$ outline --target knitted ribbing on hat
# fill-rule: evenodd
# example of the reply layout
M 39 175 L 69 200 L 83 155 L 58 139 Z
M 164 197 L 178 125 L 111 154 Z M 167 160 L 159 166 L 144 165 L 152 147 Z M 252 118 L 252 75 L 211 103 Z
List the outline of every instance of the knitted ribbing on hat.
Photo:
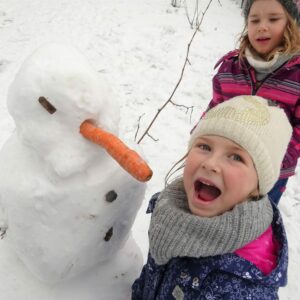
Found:
M 265 197 L 257 201 L 249 201 L 238 204 L 230 211 L 226 212 L 222 215 L 210 218 L 197 216 L 192 214 L 189 209 L 186 194 L 184 190 L 182 177 L 172 183 L 161 193 L 152 215 L 149 232 L 149 240 L 150 252 L 155 261 L 159 265 L 165 264 L 171 259 L 177 257 L 193 257 L 197 258 L 222 254 L 231 253 L 247 244 L 258 237 L 270 226 L 273 216 L 272 208 L 269 199 Z
M 300 25 L 300 0 L 277 0 L 287 11 L 291 16 L 293 18 L 297 21 L 298 25 Z M 247 19 L 250 9 L 252 5 L 255 0 L 245 0 L 243 11 L 245 19 Z

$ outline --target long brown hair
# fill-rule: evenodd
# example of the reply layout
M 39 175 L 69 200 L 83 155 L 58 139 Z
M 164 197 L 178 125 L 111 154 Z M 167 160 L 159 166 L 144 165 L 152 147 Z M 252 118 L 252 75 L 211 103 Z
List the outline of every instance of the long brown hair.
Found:
M 287 23 L 286 28 L 284 32 L 282 44 L 271 52 L 266 59 L 269 60 L 273 58 L 275 53 L 279 52 L 282 54 L 295 54 L 300 52 L 300 28 L 296 20 L 292 18 L 285 8 L 283 7 L 287 17 Z M 247 24 L 247 19 L 245 26 L 240 36 L 239 41 L 239 59 L 245 58 L 245 51 L 248 47 L 253 53 L 257 53 L 251 45 L 248 37 Z
M 184 169 L 185 163 L 185 161 L 188 155 L 188 153 L 187 153 L 182 157 L 176 162 L 175 162 L 171 168 L 167 173 L 165 177 L 165 185 L 166 187 L 169 183 L 171 181 L 175 180 L 177 178 L 182 176 L 182 174 L 175 176 L 176 173 L 183 169 Z M 174 176 L 174 179 L 173 178 Z

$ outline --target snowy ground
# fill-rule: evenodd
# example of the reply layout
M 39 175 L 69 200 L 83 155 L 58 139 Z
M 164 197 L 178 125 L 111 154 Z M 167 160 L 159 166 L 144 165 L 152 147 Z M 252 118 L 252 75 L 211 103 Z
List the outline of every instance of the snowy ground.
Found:
M 77 47 L 89 60 L 96 69 L 107 76 L 121 104 L 121 133 L 129 141 L 133 142 L 138 128 L 138 138 L 142 134 L 157 111 L 170 96 L 179 78 L 186 54 L 187 46 L 193 33 L 188 22 L 184 8 L 175 8 L 170 5 L 170 0 L 52 0 L 12 0 L 8 1 L 0 0 L 0 147 L 14 130 L 14 124 L 7 112 L 6 103 L 7 88 L 24 59 L 40 45 L 50 41 L 69 43 Z M 242 29 L 243 22 L 238 1 L 230 0 L 213 0 L 201 27 L 192 44 L 187 68 L 180 86 L 173 98 L 174 102 L 188 107 L 193 106 L 193 111 L 170 105 L 166 107 L 155 122 L 150 132 L 153 139 L 145 136 L 141 146 L 154 172 L 153 178 L 148 184 L 146 196 L 133 228 L 134 236 L 145 257 L 148 249 L 147 234 L 149 217 L 144 214 L 151 195 L 163 187 L 165 175 L 174 162 L 178 160 L 184 152 L 190 129 L 199 117 L 211 97 L 211 80 L 214 72 L 212 68 L 221 55 L 234 47 L 238 34 Z M 289 182 L 288 188 L 280 204 L 280 208 L 284 217 L 289 240 L 290 250 L 289 281 L 287 288 L 280 290 L 281 299 L 297 299 L 300 292 L 299 282 L 300 276 L 297 272 L 300 268 L 300 242 L 298 236 L 300 225 L 300 171 L 297 179 L 296 175 Z M 193 13 L 194 0 L 188 0 L 190 17 Z M 209 1 L 199 1 L 204 9 Z

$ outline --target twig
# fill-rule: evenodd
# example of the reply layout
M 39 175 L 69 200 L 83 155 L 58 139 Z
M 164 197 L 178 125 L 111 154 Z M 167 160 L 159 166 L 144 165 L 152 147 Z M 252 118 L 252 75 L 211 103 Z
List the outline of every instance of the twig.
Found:
M 134 141 L 136 141 L 139 129 L 140 129 L 140 123 L 141 119 L 145 114 L 145 113 L 141 115 L 138 120 L 138 124 L 137 129 L 135 134 L 135 138 Z
M 147 136 L 148 136 L 153 140 L 156 142 L 159 140 L 157 139 L 156 139 L 148 133 L 147 132 Z
M 176 0 L 172 0 L 171 3 L 172 6 L 175 7 L 179 7 L 181 3 L 181 1 L 179 1 L 179 5 L 177 5 L 177 1 Z
M 202 15 L 201 19 L 193 34 L 191 39 L 189 43 L 188 43 L 186 56 L 185 60 L 181 73 L 180 77 L 173 91 L 167 101 L 163 104 L 161 108 L 159 108 L 157 112 L 145 131 L 141 137 L 138 141 L 137 144 L 139 144 L 144 138 L 148 133 L 153 124 L 158 117 L 161 112 L 171 101 L 171 100 L 182 80 L 183 76 L 186 66 L 189 61 L 188 56 L 189 56 L 190 48 L 195 36 L 199 29 L 203 21 L 205 15 L 213 0 L 210 0 Z
M 193 27 L 194 21 L 196 13 L 196 9 L 194 10 L 194 14 L 192 18 L 193 19 L 190 19 L 188 10 L 186 1 L 184 1 L 184 6 L 187 18 L 189 23 L 192 29 Z M 198 0 L 197 0 L 197 4 L 198 2 Z
M 189 107 L 185 105 L 181 104 L 178 104 L 171 100 L 170 103 L 175 106 L 178 107 L 184 108 L 186 111 L 187 114 L 189 110 L 193 110 L 194 106 L 189 106 Z

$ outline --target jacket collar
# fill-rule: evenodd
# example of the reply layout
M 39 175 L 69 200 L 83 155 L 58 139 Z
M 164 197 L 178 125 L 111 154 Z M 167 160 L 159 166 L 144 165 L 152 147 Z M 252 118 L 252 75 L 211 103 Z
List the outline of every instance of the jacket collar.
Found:
M 282 219 L 278 209 L 273 205 L 272 205 L 274 216 L 272 224 L 274 235 L 281 245 L 278 255 L 278 263 L 275 269 L 267 275 L 264 275 L 255 265 L 241 257 L 231 253 L 210 257 L 201 258 L 200 260 L 196 258 L 189 259 L 185 258 L 176 258 L 170 261 L 177 266 L 179 264 L 178 260 L 185 261 L 190 263 L 189 268 L 192 268 L 201 280 L 203 280 L 207 277 L 209 273 L 218 270 L 228 274 L 231 274 L 238 277 L 243 278 L 255 284 L 259 283 L 264 285 L 276 287 L 278 288 L 286 285 L 287 283 L 288 250 L 286 234 L 283 225 Z
M 236 49 L 234 50 L 229 52 L 220 58 L 216 64 L 215 63 L 214 69 L 215 69 L 223 62 L 227 60 L 236 59 L 238 59 L 239 51 L 240 50 Z M 293 67 L 297 65 L 300 65 L 300 53 L 299 53 L 289 60 L 284 66 L 285 68 L 289 68 Z

